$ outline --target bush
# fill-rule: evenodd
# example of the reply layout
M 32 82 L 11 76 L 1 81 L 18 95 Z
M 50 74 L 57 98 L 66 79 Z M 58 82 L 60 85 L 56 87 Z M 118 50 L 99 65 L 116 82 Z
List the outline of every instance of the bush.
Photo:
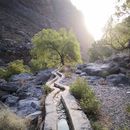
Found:
M 0 68 L 0 78 L 6 78 L 7 76 L 7 69 L 3 68 Z
M 99 40 L 101 41 L 97 41 L 97 42 L 92 44 L 92 46 L 89 50 L 88 53 L 90 60 L 90 62 L 93 62 L 97 60 L 104 60 L 106 58 L 111 56 L 114 52 L 114 51 L 111 47 L 107 45 L 105 40 Z
M 91 123 L 94 130 L 108 130 L 108 129 L 102 126 L 100 122 L 93 122 Z
M 51 91 L 52 93 L 52 90 L 49 86 L 45 85 L 44 87 L 44 91 L 47 96 Z
M 130 104 L 127 104 L 127 106 L 126 110 L 129 115 L 130 113 Z
M 88 86 L 87 82 L 84 80 L 80 78 L 79 78 L 70 86 L 70 90 L 71 92 L 74 96 L 75 97 L 78 99 L 82 99 L 86 93 Z
M 17 116 L 13 113 L 8 110 L 5 110 L 1 109 L 0 112 L 0 130 L 26 130 L 27 128 L 25 120 L 20 118 L 20 117 Z
M 70 89 L 71 93 L 78 99 L 81 106 L 81 107 L 88 116 L 95 115 L 97 115 L 99 111 L 100 108 L 100 104 L 98 100 L 97 102 L 97 100 L 94 93 L 90 88 L 86 81 L 86 80 L 79 78 L 78 78 L 74 84 L 73 83 Z
M 14 61 L 9 63 L 7 67 L 8 68 L 0 68 L 0 78 L 5 78 L 6 79 L 10 77 L 12 75 L 16 74 L 25 73 L 25 72 L 29 73 L 30 71 L 29 67 L 23 64 L 23 60 L 16 60 Z

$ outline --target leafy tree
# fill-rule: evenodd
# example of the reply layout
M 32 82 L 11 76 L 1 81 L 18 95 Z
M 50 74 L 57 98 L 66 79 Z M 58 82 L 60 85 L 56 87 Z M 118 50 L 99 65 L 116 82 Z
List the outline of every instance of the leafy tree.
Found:
M 92 44 L 92 45 L 88 52 L 90 60 L 90 62 L 93 62 L 97 60 L 102 60 L 110 56 L 114 53 L 114 50 L 108 45 L 106 40 L 102 39 L 98 41 Z
M 33 37 L 32 41 L 34 45 L 34 47 L 31 52 L 32 56 L 33 56 L 32 63 L 36 64 L 34 65 L 38 64 L 39 66 L 38 68 L 48 67 L 57 66 L 59 63 L 63 65 L 66 63 L 79 62 L 81 61 L 80 50 L 79 43 L 76 38 L 72 31 L 66 31 L 65 29 L 61 29 L 57 31 L 56 30 L 48 29 L 44 29 L 38 33 Z
M 113 48 L 118 51 L 122 51 L 122 50 L 130 48 L 128 47 L 128 43 L 130 38 L 130 25 L 129 27 L 130 23 L 130 17 L 128 17 L 126 18 L 121 22 L 115 25 L 113 25 L 113 19 L 111 18 L 108 22 L 105 32 L 103 39 L 105 39 L 106 40 L 108 45 L 109 45 Z

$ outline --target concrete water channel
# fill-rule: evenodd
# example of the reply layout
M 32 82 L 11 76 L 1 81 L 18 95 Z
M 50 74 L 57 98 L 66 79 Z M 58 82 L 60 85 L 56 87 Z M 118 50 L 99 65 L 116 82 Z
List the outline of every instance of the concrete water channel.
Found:
M 53 90 L 46 98 L 45 102 L 46 116 L 45 114 L 44 128 L 41 129 L 44 130 L 42 129 L 46 130 L 92 130 L 90 123 L 88 119 L 79 106 L 74 97 L 70 94 L 69 89 L 69 87 L 62 84 L 60 82 L 64 77 L 64 75 L 63 74 L 56 70 L 51 73 L 53 74 L 51 75 L 56 76 L 45 84 Z

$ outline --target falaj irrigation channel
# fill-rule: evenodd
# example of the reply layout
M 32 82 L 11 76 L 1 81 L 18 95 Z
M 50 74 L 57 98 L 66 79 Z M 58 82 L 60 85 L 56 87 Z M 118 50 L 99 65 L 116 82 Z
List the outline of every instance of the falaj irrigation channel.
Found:
M 54 77 L 54 78 L 50 80 L 45 84 L 52 89 L 52 92 L 46 97 L 45 104 L 46 113 L 45 117 L 44 130 L 92 130 L 90 123 L 88 119 L 79 106 L 74 97 L 70 94 L 69 89 L 69 87 L 60 83 L 61 80 L 64 79 L 64 75 L 57 70 L 56 70 L 52 72 L 52 74 Z

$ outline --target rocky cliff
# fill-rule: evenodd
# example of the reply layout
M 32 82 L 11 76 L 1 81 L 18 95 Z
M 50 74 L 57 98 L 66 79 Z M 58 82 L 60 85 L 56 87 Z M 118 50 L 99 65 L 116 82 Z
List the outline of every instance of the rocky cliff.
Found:
M 37 32 L 44 28 L 52 28 L 57 29 L 63 27 L 73 30 L 77 36 L 81 44 L 81 48 L 83 53 L 83 57 L 85 58 L 85 54 L 87 49 L 89 45 L 92 40 L 92 38 L 86 30 L 82 14 L 74 7 L 70 1 L 71 0 L 0 0 L 0 59 L 1 65 L 3 60 L 5 62 L 19 58 L 23 58 L 27 60 L 28 60 L 27 56 L 29 55 L 28 50 L 30 49 L 31 37 Z

